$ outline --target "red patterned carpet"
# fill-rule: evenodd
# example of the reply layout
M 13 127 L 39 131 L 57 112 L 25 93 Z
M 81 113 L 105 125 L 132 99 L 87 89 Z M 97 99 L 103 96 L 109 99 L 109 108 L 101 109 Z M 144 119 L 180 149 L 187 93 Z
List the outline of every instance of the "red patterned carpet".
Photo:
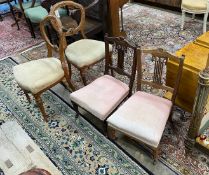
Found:
M 3 21 L 0 21 L 0 59 L 18 52 L 23 50 L 27 48 L 37 44 L 41 42 L 42 40 L 39 34 L 37 33 L 36 36 L 37 36 L 36 39 L 34 39 L 32 38 L 27 25 L 26 24 L 23 20 L 19 22 L 20 28 L 19 32 L 16 25 L 12 27 L 11 26 L 14 22 L 14 21 L 11 15 L 9 13 L 7 16 L 3 16 Z M 37 31 L 38 32 L 38 28 Z

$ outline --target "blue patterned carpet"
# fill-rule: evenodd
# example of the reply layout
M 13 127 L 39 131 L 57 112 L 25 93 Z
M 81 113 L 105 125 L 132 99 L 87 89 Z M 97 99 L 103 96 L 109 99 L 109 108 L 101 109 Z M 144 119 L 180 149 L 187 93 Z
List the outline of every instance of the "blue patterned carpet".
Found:
M 126 174 L 129 175 L 148 174 L 141 166 L 133 161 L 111 142 L 96 130 L 86 121 L 81 117 L 75 119 L 75 112 L 64 102 L 53 93 L 54 92 L 48 91 L 42 95 L 45 104 L 45 108 L 50 117 L 49 123 L 45 123 L 42 119 L 40 112 L 33 100 L 31 104 L 28 103 L 25 96 L 16 83 L 13 77 L 12 68 L 15 64 L 10 58 L 0 61 L 0 124 L 9 120 L 16 120 L 35 141 L 49 158 L 55 163 L 62 173 L 68 175 L 73 174 L 78 175 L 93 174 L 111 175 L 109 174 L 118 175 Z

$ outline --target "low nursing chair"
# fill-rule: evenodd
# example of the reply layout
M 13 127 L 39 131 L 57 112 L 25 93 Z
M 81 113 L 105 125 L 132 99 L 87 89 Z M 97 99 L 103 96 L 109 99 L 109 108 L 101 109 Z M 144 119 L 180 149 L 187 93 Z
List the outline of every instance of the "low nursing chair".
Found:
M 135 77 L 137 56 L 139 55 L 140 49 L 128 43 L 124 38 L 120 37 L 116 38 L 117 37 L 109 37 L 105 36 L 105 75 L 98 78 L 91 83 L 84 87 L 70 94 L 70 98 L 77 115 L 79 115 L 78 107 L 82 108 L 94 116 L 96 120 L 102 122 L 103 124 L 104 133 L 106 134 L 106 119 L 121 103 L 125 98 L 131 95 L 134 81 Z M 113 56 L 109 53 L 112 48 L 113 50 Z M 122 81 L 118 78 L 123 77 Z M 125 64 L 128 60 L 129 64 Z
M 151 56 L 152 67 L 150 71 L 153 76 L 150 80 L 144 79 L 142 71 L 141 59 L 138 59 L 137 74 L 137 87 L 138 91 L 135 93 L 126 101 L 107 119 L 108 131 L 108 135 L 110 139 L 115 139 L 115 131 L 118 131 L 138 141 L 147 147 L 151 149 L 155 160 L 157 160 L 158 155 L 159 145 L 166 123 L 172 111 L 172 107 L 175 103 L 175 100 L 177 93 L 182 72 L 184 58 L 179 58 L 161 49 L 154 50 L 143 50 L 142 53 L 147 54 Z M 165 78 L 164 73 L 168 59 L 179 60 L 179 65 L 178 72 L 175 80 L 174 81 L 174 87 L 169 87 L 165 85 Z M 171 100 L 163 98 L 162 96 L 158 96 L 141 90 L 147 90 L 148 85 L 151 89 L 161 89 L 164 91 L 168 91 L 172 93 L 172 97 Z
M 68 85 L 70 89 L 75 90 L 70 80 L 68 65 L 66 61 L 65 62 L 63 47 L 61 39 L 59 43 L 59 48 L 51 44 L 46 34 L 45 29 L 45 25 L 48 25 L 50 21 L 59 33 L 59 35 L 62 35 L 62 31 L 58 29 L 61 29 L 61 25 L 55 16 L 48 16 L 41 21 L 40 26 L 42 36 L 46 43 L 48 51 L 48 57 L 31 61 L 15 66 L 14 65 L 13 71 L 15 79 L 18 84 L 25 94 L 30 103 L 30 98 L 28 93 L 32 94 L 42 114 L 45 121 L 47 121 L 47 115 L 45 111 L 41 97 L 41 94 L 52 87 L 59 83 L 63 81 Z M 59 58 L 52 57 L 52 50 L 59 52 Z
M 91 39 L 87 39 L 84 33 L 85 23 L 85 11 L 82 5 L 79 4 L 71 1 L 63 1 L 56 4 L 51 8 L 50 13 L 51 15 L 55 15 L 57 10 L 60 8 L 64 8 L 68 7 L 70 11 L 80 11 L 80 21 L 77 27 L 71 27 L 66 30 L 68 31 L 63 31 L 65 38 L 63 39 L 66 57 L 69 64 L 69 69 L 72 65 L 75 67 L 80 71 L 80 74 L 84 85 L 88 84 L 87 83 L 85 75 L 88 68 L 93 65 L 104 59 L 105 55 L 105 43 L 102 41 L 95 40 Z M 66 37 L 69 36 L 74 36 L 79 34 L 81 34 L 81 35 L 83 39 L 81 39 L 71 44 L 67 45 Z M 63 25 L 61 29 L 64 29 Z M 111 48 L 110 51 L 111 53 Z
M 209 1 L 207 0 L 182 0 L 181 6 L 182 14 L 182 20 L 181 27 L 182 31 L 184 29 L 185 15 L 186 12 L 189 13 L 193 14 L 193 19 L 195 16 L 195 14 L 204 14 L 203 27 L 203 33 L 207 32 L 206 31 L 207 21 L 209 10 Z

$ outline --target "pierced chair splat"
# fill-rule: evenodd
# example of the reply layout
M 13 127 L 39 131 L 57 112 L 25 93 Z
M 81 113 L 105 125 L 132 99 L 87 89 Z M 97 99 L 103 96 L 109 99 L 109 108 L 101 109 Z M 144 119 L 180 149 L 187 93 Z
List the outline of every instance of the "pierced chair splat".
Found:
M 51 44 L 46 34 L 45 29 L 45 25 L 48 25 L 48 22 L 51 22 L 55 28 L 59 31 L 59 35 L 62 35 L 62 33 L 59 29 L 61 24 L 59 22 L 55 16 L 47 16 L 42 22 L 41 20 L 40 27 L 42 36 L 46 43 L 48 51 L 48 57 L 31 61 L 15 66 L 14 65 L 13 71 L 15 79 L 18 84 L 25 94 L 29 102 L 30 102 L 30 98 L 28 93 L 31 93 L 35 99 L 36 102 L 43 116 L 45 121 L 47 121 L 47 115 L 45 111 L 43 103 L 41 98 L 41 94 L 52 87 L 59 83 L 63 81 L 68 83 L 69 87 L 73 90 L 75 89 L 70 81 L 70 79 L 69 72 L 67 63 L 65 60 L 63 52 L 63 48 L 61 40 L 60 39 L 59 48 Z M 52 57 L 52 52 L 53 50 L 59 52 L 59 58 Z
M 76 111 L 79 115 L 78 107 L 80 107 L 87 111 L 104 124 L 104 131 L 106 135 L 106 120 L 109 115 L 122 103 L 125 98 L 131 95 L 132 90 L 135 77 L 136 69 L 136 63 L 137 57 L 140 53 L 140 49 L 128 43 L 124 38 L 120 37 L 109 37 L 105 36 L 105 75 L 98 78 L 88 85 L 70 94 L 70 97 Z M 129 63 L 128 66 L 129 71 L 125 70 L 128 67 L 125 64 L 128 59 Z M 113 53 L 114 57 L 110 54 L 110 49 L 113 49 Z M 123 81 L 121 81 L 118 79 L 124 76 Z M 127 80 L 126 83 L 122 82 Z M 108 74 L 111 73 L 111 75 Z
M 138 141 L 147 147 L 151 149 L 155 160 L 157 159 L 158 155 L 159 144 L 167 121 L 172 111 L 172 107 L 175 102 L 175 100 L 178 89 L 183 67 L 184 58 L 179 58 L 161 49 L 154 50 L 142 50 L 142 53 L 151 55 L 150 60 L 149 60 L 153 65 L 148 72 L 154 76 L 149 76 L 148 80 L 143 78 L 141 59 L 138 59 L 137 74 L 137 92 L 135 93 L 125 102 L 107 119 L 108 129 L 108 134 L 110 138 L 114 139 L 116 130 Z M 165 76 L 164 72 L 166 67 L 167 60 L 171 58 L 177 60 L 179 63 L 178 75 L 174 81 L 174 88 L 165 85 Z M 169 91 L 173 94 L 171 100 L 163 98 L 163 93 L 159 96 L 159 92 L 164 92 L 165 91 Z M 156 91 L 156 89 L 161 90 L 163 91 Z M 148 86 L 152 88 L 148 90 Z

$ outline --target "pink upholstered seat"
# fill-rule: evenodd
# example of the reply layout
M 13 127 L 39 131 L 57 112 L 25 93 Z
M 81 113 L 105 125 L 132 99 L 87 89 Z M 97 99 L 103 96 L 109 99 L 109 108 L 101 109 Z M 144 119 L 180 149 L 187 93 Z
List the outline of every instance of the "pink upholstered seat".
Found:
M 83 108 L 88 111 L 101 120 L 104 121 L 109 114 L 117 107 L 128 94 L 129 92 L 129 87 L 124 83 L 118 80 L 113 77 L 108 75 L 105 75 L 97 79 L 88 85 L 72 93 L 71 93 L 70 97 L 72 101 L 78 104 Z
M 137 139 L 155 148 L 158 147 L 164 128 L 169 116 L 172 105 L 172 102 L 166 99 L 150 94 L 144 92 L 138 91 L 132 96 L 113 114 L 107 119 L 108 125 L 115 129 L 120 131 Z

